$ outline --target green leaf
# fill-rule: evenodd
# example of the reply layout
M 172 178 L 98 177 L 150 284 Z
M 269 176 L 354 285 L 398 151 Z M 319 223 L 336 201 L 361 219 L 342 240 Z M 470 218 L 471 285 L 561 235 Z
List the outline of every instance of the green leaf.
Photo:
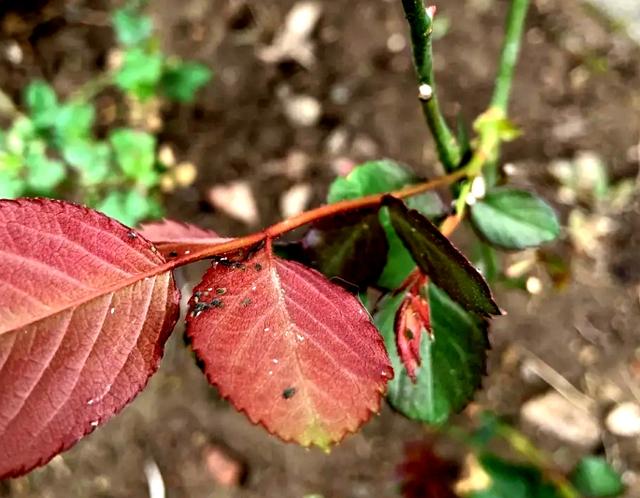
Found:
M 120 221 L 124 224 L 130 226 L 136 226 L 140 221 L 161 217 L 162 215 L 162 209 L 154 199 L 135 190 L 133 190 L 127 193 L 115 191 L 110 193 L 104 200 L 97 204 L 96 209 Z
M 620 476 L 610 465 L 604 458 L 596 456 L 588 456 L 582 458 L 578 463 L 571 475 L 571 481 L 575 487 L 584 497 L 593 498 L 606 498 L 620 496 L 624 491 L 624 486 Z
M 390 160 L 379 160 L 367 162 L 355 168 L 348 176 L 337 178 L 330 187 L 327 201 L 331 203 L 398 190 L 406 186 L 418 182 L 417 177 L 399 164 Z M 379 213 L 381 224 L 387 237 L 389 247 L 386 265 L 378 281 L 379 285 L 385 288 L 394 289 L 398 287 L 415 267 L 415 262 L 394 231 L 386 208 L 382 208 Z M 410 205 L 427 216 L 436 216 L 442 213 L 442 204 L 437 195 L 429 192 L 410 199 Z
M 36 127 L 39 128 L 44 128 L 52 125 L 54 121 L 58 103 L 56 94 L 52 87 L 47 82 L 40 80 L 35 80 L 28 85 L 24 92 L 24 102 Z
M 111 151 L 107 143 L 78 140 L 65 144 L 63 151 L 63 156 L 66 161 L 80 172 L 81 176 L 81 181 L 83 185 L 94 185 L 103 182 L 109 174 L 110 170 Z
M 30 189 L 39 194 L 51 194 L 55 188 L 65 179 L 67 173 L 64 164 L 60 161 L 51 159 L 47 157 L 44 144 L 40 142 L 34 142 L 30 147 L 25 158 L 26 169 L 27 173 L 26 183 Z
M 400 189 L 409 184 L 416 183 L 417 177 L 399 164 L 390 160 L 379 160 L 377 161 L 370 161 L 356 167 L 345 177 L 336 178 L 330 187 L 327 199 L 329 203 L 358 198 L 368 195 L 382 193 Z
M 151 52 L 138 47 L 134 47 L 126 51 L 124 55 L 123 63 L 119 70 L 115 76 L 115 82 L 123 91 L 131 93 L 141 100 L 147 99 L 155 94 L 163 72 L 163 57 L 161 53 Z
M 474 226 L 481 236 L 494 246 L 506 249 L 521 249 L 529 247 L 535 247 L 555 239 L 559 234 L 560 226 L 554 210 L 541 199 L 531 193 L 506 187 L 500 187 L 488 192 L 485 197 L 474 204 L 471 209 L 471 219 Z
M 432 283 L 427 288 L 433 337 L 426 333 L 422 334 L 420 347 L 421 365 L 418 369 L 416 383 L 412 382 L 403 366 L 397 350 L 394 326 L 395 316 L 404 298 L 404 294 L 388 295 L 382 302 L 374 318 L 375 324 L 382 333 L 394 371 L 394 377 L 388 384 L 387 397 L 392 406 L 410 419 L 433 424 L 444 423 L 451 414 L 460 411 L 472 398 L 481 381 L 481 377 L 485 373 L 486 351 L 489 346 L 486 321 L 466 312 Z
M 534 467 L 530 466 L 509 463 L 491 454 L 484 454 L 479 456 L 479 462 L 491 479 L 491 483 L 487 489 L 472 492 L 465 498 L 562 498 L 560 491 L 552 484 L 545 480 L 540 470 Z
M 155 137 L 145 132 L 129 129 L 117 129 L 111 133 L 109 140 L 114 150 L 116 161 L 126 176 L 144 185 L 148 185 L 154 174 L 153 168 L 155 163 L 155 150 L 156 144 Z
M 212 76 L 211 70 L 207 67 L 201 64 L 193 62 L 181 62 L 165 68 L 161 81 L 162 91 L 170 98 L 182 102 L 189 102 L 193 100 L 196 92 L 210 80 Z
M 15 154 L 11 152 L 2 150 L 0 153 L 0 176 L 5 175 L 17 175 L 20 171 L 24 164 L 24 160 L 23 156 L 19 154 Z
M 90 135 L 95 119 L 95 110 L 92 105 L 79 102 L 71 102 L 60 106 L 56 114 L 54 126 L 61 148 L 68 142 L 80 139 L 84 139 Z
M 15 174 L 15 172 L 8 172 L 2 171 L 2 159 L 0 154 L 0 198 L 4 198 L 8 199 L 20 197 L 24 195 L 26 186 L 24 181 Z
M 490 284 L 495 282 L 500 275 L 500 261 L 497 253 L 495 249 L 481 240 L 476 240 L 473 249 L 473 258 L 472 258 L 474 265 L 480 272 L 483 276 Z
M 377 208 L 352 212 L 327 219 L 313 225 L 302 240 L 304 251 L 304 263 L 317 269 L 329 278 L 337 277 L 361 289 L 365 289 L 377 281 L 386 263 L 388 247 L 384 232 L 379 220 Z
M 153 30 L 152 19 L 135 11 L 134 9 L 125 7 L 117 10 L 113 13 L 112 20 L 114 26 L 117 39 L 120 44 L 127 46 L 131 46 L 136 45 L 150 38 Z
M 499 315 L 500 311 L 491 294 L 489 287 L 483 277 L 438 229 L 425 217 L 415 210 L 409 210 L 403 202 L 390 196 L 386 196 L 383 204 L 389 207 L 392 225 L 422 271 L 429 276 L 431 281 L 441 288 L 454 300 L 463 306 L 466 310 L 478 313 L 482 315 Z
M 27 117 L 22 116 L 15 119 L 5 138 L 5 143 L 7 151 L 13 154 L 20 155 L 24 154 L 28 146 L 29 142 L 36 138 L 36 131 L 33 122 Z

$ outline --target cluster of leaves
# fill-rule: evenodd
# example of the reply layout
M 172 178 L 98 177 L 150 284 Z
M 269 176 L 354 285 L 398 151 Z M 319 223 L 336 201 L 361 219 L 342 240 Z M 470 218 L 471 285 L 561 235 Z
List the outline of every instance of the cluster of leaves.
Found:
M 379 407 L 384 392 L 393 407 L 411 419 L 437 424 L 468 404 L 484 373 L 489 318 L 500 312 L 483 277 L 432 223 L 448 215 L 443 202 L 433 193 L 416 196 L 406 203 L 386 192 L 415 184 L 418 180 L 398 163 L 381 161 L 364 164 L 331 186 L 328 205 L 304 216 L 313 222 L 293 253 L 305 264 L 275 255 L 273 240 L 296 226 L 293 219 L 241 239 L 222 239 L 212 232 L 174 222 L 163 222 L 134 231 L 93 210 L 54 200 L 0 201 L 0 245 L 4 254 L 0 267 L 6 277 L 0 285 L 0 476 L 21 474 L 68 446 L 119 411 L 144 385 L 158 365 L 164 344 L 176 321 L 179 296 L 170 270 L 208 256 L 214 261 L 191 297 L 186 334 L 208 380 L 253 422 L 285 440 L 327 448 L 364 423 Z M 543 202 L 531 203 L 531 194 L 508 191 L 507 202 L 486 202 L 507 221 L 487 233 L 503 241 L 541 242 L 549 238 L 546 227 L 558 222 Z M 359 299 L 335 282 L 349 282 L 348 289 L 378 288 L 384 296 L 365 309 Z M 523 199 L 530 215 L 525 222 L 509 212 L 521 209 L 516 200 Z
M 407 209 L 399 202 L 389 199 L 381 209 L 321 222 L 312 227 L 301 242 L 301 260 L 327 275 L 356 285 L 361 291 L 373 286 L 387 293 L 371 308 L 375 324 L 382 333 L 396 376 L 389 382 L 387 398 L 394 408 L 411 419 L 432 424 L 442 423 L 466 405 L 479 385 L 485 368 L 485 357 L 488 346 L 487 317 L 499 313 L 479 275 L 469 262 L 432 226 L 449 215 L 444 203 L 433 191 L 408 199 Z M 491 188 L 471 206 L 470 220 L 483 245 L 490 250 L 514 250 L 537 246 L 555 238 L 559 232 L 559 223 L 553 210 L 542 200 L 530 192 L 504 187 Z M 416 178 L 398 163 L 387 160 L 366 163 L 332 184 L 327 198 L 330 203 L 399 189 L 415 184 Z
M 105 137 L 97 137 L 95 130 L 95 108 L 86 92 L 80 91 L 66 101 L 61 101 L 49 83 L 38 80 L 28 85 L 23 94 L 24 114 L 18 114 L 8 128 L 0 133 L 0 198 L 15 198 L 23 196 L 39 196 L 71 198 L 100 210 L 130 225 L 135 225 L 141 220 L 162 217 L 162 206 L 159 185 L 164 166 L 156 158 L 156 137 L 146 131 L 123 127 L 108 130 Z M 157 95 L 179 101 L 193 100 L 195 92 L 210 79 L 210 71 L 203 65 L 167 57 L 159 50 L 157 40 L 153 37 L 151 20 L 132 5 L 114 12 L 113 21 L 117 37 L 124 51 L 123 64 L 112 74 L 100 75 L 96 81 L 102 86 L 113 84 L 129 98 L 144 100 Z M 90 82 L 87 87 L 97 86 L 97 82 Z
M 384 396 L 397 411 L 414 420 L 440 425 L 469 402 L 485 371 L 489 319 L 501 313 L 484 277 L 447 238 L 451 224 L 460 222 L 466 205 L 473 229 L 490 251 L 535 247 L 556 237 L 560 228 L 552 208 L 533 194 L 482 180 L 483 157 L 495 158 L 498 144 L 515 134 L 503 115 L 486 114 L 478 120 L 479 145 L 472 158 L 444 181 L 419 186 L 420 179 L 392 160 L 365 163 L 331 185 L 326 205 L 242 238 L 224 240 L 212 232 L 168 220 L 134 230 L 97 211 L 70 203 L 43 199 L 0 200 L 0 270 L 5 277 L 0 283 L 0 477 L 19 475 L 48 460 L 121 410 L 141 390 L 157 368 L 165 344 L 178 318 L 179 294 L 171 272 L 176 268 L 208 257 L 214 260 L 190 298 L 185 333 L 208 380 L 248 418 L 284 440 L 326 449 L 357 429 L 379 408 Z M 152 214 L 148 203 L 158 178 L 154 137 L 130 129 L 114 130 L 103 142 L 92 137 L 93 108 L 82 100 L 60 104 L 50 88 L 40 83 L 27 89 L 29 116 L 22 121 L 24 129 L 31 127 L 46 160 L 56 162 L 60 175 L 38 189 L 13 192 L 48 194 L 64 182 L 65 160 L 84 184 L 105 183 L 114 162 L 129 188 L 89 199 L 89 204 L 132 225 Z M 110 81 L 133 98 L 144 101 L 158 94 L 185 101 L 210 77 L 206 68 L 164 57 L 151 35 L 151 23 L 132 4 L 114 15 L 117 36 L 124 49 L 123 62 Z M 454 180 L 455 212 L 435 193 L 418 193 Z M 278 237 L 305 224 L 311 224 L 300 241 L 280 246 Z M 25 139 L 15 154 L 29 154 L 32 147 Z M 75 110 L 72 117 L 59 118 L 70 107 Z
M 135 2 L 117 11 L 112 16 L 117 38 L 123 49 L 123 60 L 114 77 L 115 84 L 125 92 L 143 101 L 158 95 L 180 102 L 191 102 L 197 91 L 211 79 L 211 72 L 205 65 L 172 57 L 167 57 L 160 49 L 158 40 L 153 35 L 152 22 L 150 18 L 140 13 L 140 2 Z
M 442 458 L 437 454 L 432 441 L 418 441 L 407 445 L 404 459 L 397 469 L 401 482 L 401 493 L 406 498 L 614 498 L 624 494 L 624 486 L 621 478 L 603 456 L 586 456 L 580 459 L 572 471 L 565 475 L 548 464 L 537 449 L 533 448 L 523 435 L 490 413 L 482 413 L 480 426 L 470 433 L 461 428 L 457 428 L 457 440 L 465 442 L 473 457 L 467 458 L 464 475 L 456 463 Z M 507 460 L 490 449 L 491 445 L 500 446 L 506 443 L 517 452 Z

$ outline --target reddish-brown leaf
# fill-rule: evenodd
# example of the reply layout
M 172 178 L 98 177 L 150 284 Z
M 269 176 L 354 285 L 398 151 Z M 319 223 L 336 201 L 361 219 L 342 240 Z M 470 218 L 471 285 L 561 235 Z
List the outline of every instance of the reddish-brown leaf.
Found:
M 318 273 L 298 263 L 274 257 L 270 248 L 263 248 L 241 263 L 216 261 L 195 290 L 187 323 L 187 334 L 209 380 L 240 410 L 244 411 L 252 422 L 261 424 L 286 441 L 295 441 L 305 446 L 314 445 L 325 448 L 355 430 L 379 409 L 381 396 L 388 380 L 393 374 L 381 337 L 371 322 L 369 316 L 356 298 Z
M 177 319 L 179 295 L 170 272 L 161 270 L 164 260 L 150 243 L 133 231 L 101 214 L 73 204 L 48 200 L 0 201 L 0 383 L 0 478 L 19 475 L 44 462 L 70 446 L 121 409 L 141 390 L 158 365 L 165 342 Z
M 138 232 L 149 241 L 153 242 L 165 258 L 174 258 L 188 254 L 200 248 L 207 247 L 225 242 L 232 239 L 227 238 L 223 238 L 213 231 L 190 224 L 165 219 L 161 221 L 144 224 L 139 227 Z
M 408 293 L 397 312 L 394 325 L 396 337 L 396 342 L 399 356 L 406 369 L 409 376 L 414 383 L 416 382 L 416 370 L 421 365 L 420 349 L 421 339 L 423 331 L 431 334 L 430 318 L 428 301 L 418 294 Z

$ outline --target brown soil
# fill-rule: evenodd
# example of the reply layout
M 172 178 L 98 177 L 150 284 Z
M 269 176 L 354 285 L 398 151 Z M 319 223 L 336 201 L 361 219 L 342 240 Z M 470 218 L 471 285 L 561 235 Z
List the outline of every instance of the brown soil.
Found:
M 408 50 L 392 54 L 386 46 L 389 35 L 406 32 L 399 1 L 324 0 L 322 17 L 315 36 L 317 62 L 309 70 L 294 63 L 268 64 L 257 59 L 256 48 L 270 42 L 294 1 L 155 0 L 151 8 L 167 52 L 201 60 L 216 70 L 216 77 L 194 105 L 165 108 L 162 140 L 175 144 L 178 157 L 190 159 L 200 167 L 197 185 L 177 192 L 167 200 L 172 218 L 194 221 L 225 234 L 242 234 L 251 230 L 208 206 L 205 195 L 212 185 L 238 179 L 248 180 L 256 194 L 262 225 L 279 220 L 279 195 L 296 181 L 266 168 L 298 151 L 310 158 L 302 179 L 314 185 L 313 203 L 319 204 L 334 173 L 331 166 L 337 154 L 327 148 L 327 139 L 338 127 L 346 132 L 349 143 L 338 154 L 358 161 L 386 156 L 405 162 L 427 177 L 438 174 L 433 147 L 416 102 L 416 87 Z M 398 497 L 394 469 L 401 460 L 404 442 L 420 438 L 422 429 L 387 409 L 328 455 L 281 443 L 235 411 L 210 388 L 176 332 L 170 342 L 160 371 L 141 395 L 115 419 L 70 450 L 24 478 L 0 483 L 0 497 L 147 497 L 144 462 L 157 461 L 170 497 L 300 497 L 317 492 L 326 498 Z M 626 153 L 640 137 L 640 77 L 637 48 L 574 0 L 535 0 L 514 89 L 512 116 L 525 135 L 505 148 L 505 160 L 515 163 L 518 173 L 514 181 L 554 198 L 555 189 L 546 173 L 549 161 L 585 150 L 598 151 L 614 179 L 635 176 L 639 165 Z M 621 400 L 630 399 L 638 386 L 638 360 L 640 264 L 638 260 L 638 201 L 617 216 L 617 231 L 607 242 L 603 271 L 594 273 L 595 261 L 574 254 L 572 283 L 565 289 L 534 297 L 516 291 L 498 290 L 499 303 L 509 314 L 492 327 L 491 371 L 476 399 L 479 406 L 495 409 L 517 423 L 522 402 L 549 388 L 520 374 L 521 360 L 532 352 L 595 400 L 603 415 L 612 402 L 604 387 L 613 383 Z M 105 23 L 105 1 L 78 2 L 2 2 L 2 44 L 17 38 L 26 53 L 24 62 L 16 66 L 0 55 L 0 86 L 16 99 L 25 82 L 42 75 L 66 94 L 103 67 L 113 38 Z M 482 111 L 490 95 L 507 1 L 444 1 L 438 13 L 451 19 L 450 31 L 436 45 L 436 66 L 445 113 L 452 118 L 461 108 L 468 119 Z M 205 467 L 203 453 L 210 444 L 221 445 L 248 467 L 243 487 L 227 489 L 215 485 Z M 322 120 L 314 128 L 294 128 L 285 117 L 278 95 L 285 84 L 295 93 L 314 95 L 322 104 Z M 640 453 L 635 442 L 607 435 L 602 445 L 630 480 L 640 469 Z M 562 446 L 554 438 L 526 429 L 538 445 L 550 450 L 559 466 L 568 467 L 583 450 Z M 640 483 L 628 495 L 640 497 Z M 20 16 L 5 13 L 19 6 Z

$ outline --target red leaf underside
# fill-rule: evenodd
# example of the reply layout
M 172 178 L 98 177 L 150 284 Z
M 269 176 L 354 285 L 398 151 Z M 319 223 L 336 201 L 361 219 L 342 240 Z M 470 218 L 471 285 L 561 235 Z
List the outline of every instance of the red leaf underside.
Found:
M 177 319 L 179 295 L 170 272 L 159 273 L 158 267 L 165 262 L 152 245 L 130 229 L 94 211 L 63 201 L 35 200 L 0 201 L 0 329 L 0 478 L 19 475 L 48 460 L 74 443 L 124 407 L 144 386 L 157 367 L 166 341 Z
M 284 440 L 325 448 L 354 431 L 379 409 L 381 397 L 388 380 L 393 374 L 382 339 L 357 299 L 319 273 L 300 264 L 275 257 L 269 248 L 263 248 L 242 263 L 214 262 L 200 285 L 196 287 L 187 321 L 187 333 L 211 383 L 240 410 L 244 411 L 253 423 L 259 423 Z
M 138 233 L 148 240 L 154 243 L 163 256 L 167 258 L 174 258 L 186 255 L 200 248 L 207 247 L 226 242 L 233 239 L 227 238 L 223 238 L 213 231 L 190 224 L 165 219 L 161 221 L 140 225 Z

